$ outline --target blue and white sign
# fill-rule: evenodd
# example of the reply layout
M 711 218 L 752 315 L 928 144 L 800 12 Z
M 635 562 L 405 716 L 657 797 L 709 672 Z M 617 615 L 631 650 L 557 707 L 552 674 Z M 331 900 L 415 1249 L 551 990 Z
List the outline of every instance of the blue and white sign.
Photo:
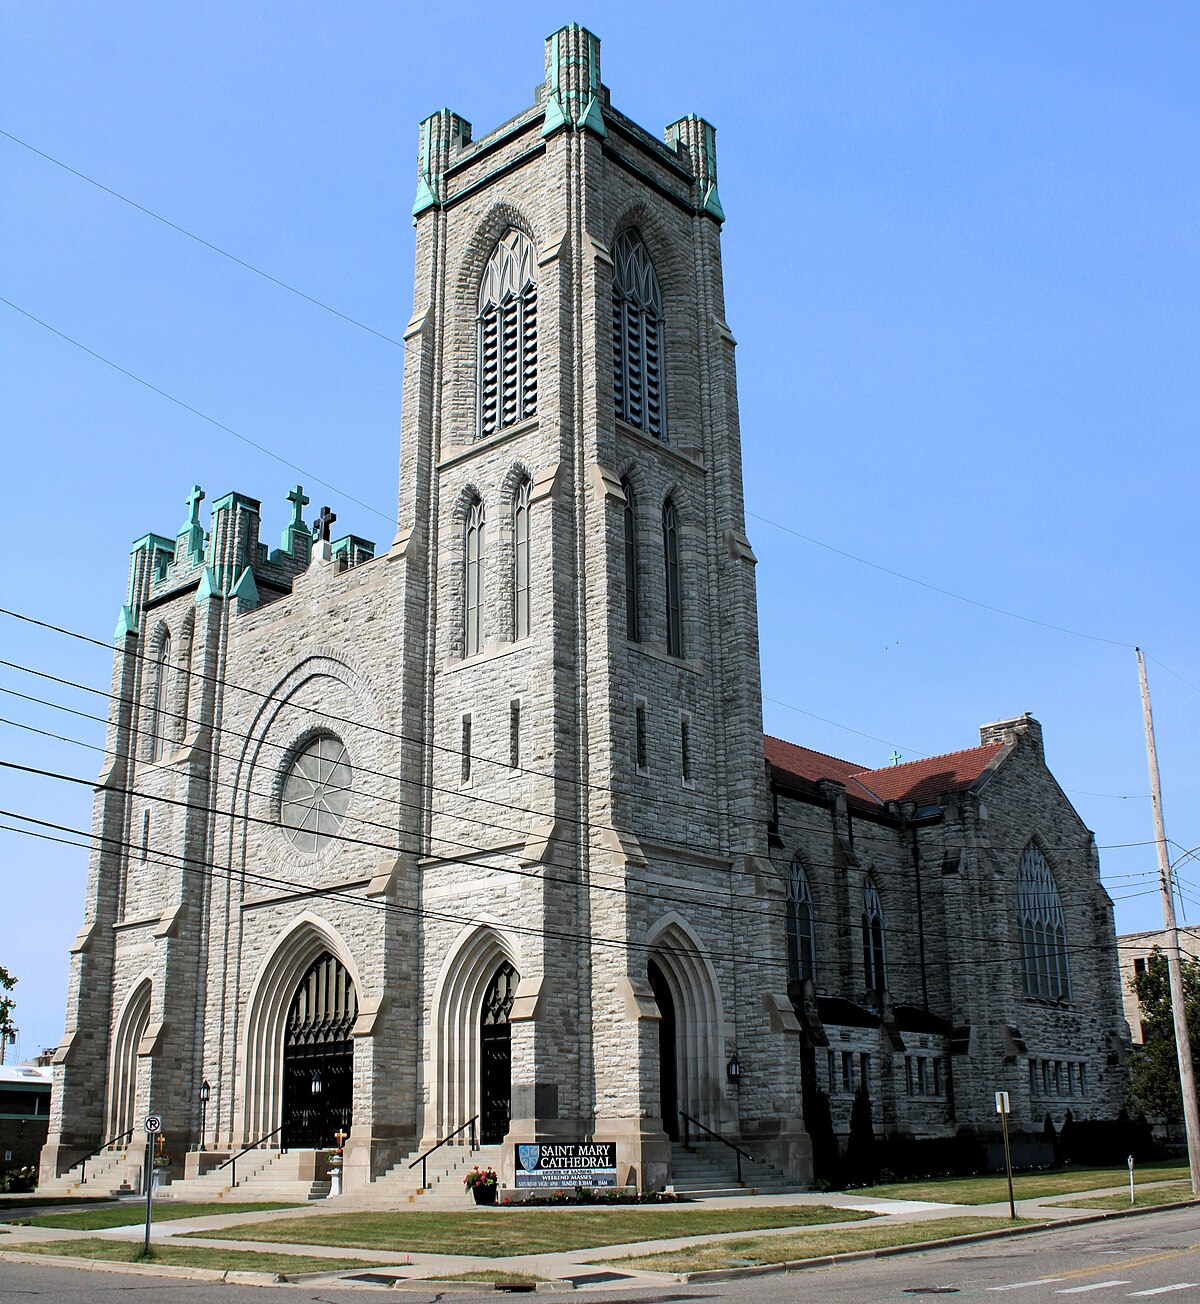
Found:
M 523 1144 L 516 1146 L 515 1187 L 529 1189 L 567 1189 L 577 1187 L 612 1187 L 616 1185 L 616 1143 L 544 1143 L 539 1145 Z

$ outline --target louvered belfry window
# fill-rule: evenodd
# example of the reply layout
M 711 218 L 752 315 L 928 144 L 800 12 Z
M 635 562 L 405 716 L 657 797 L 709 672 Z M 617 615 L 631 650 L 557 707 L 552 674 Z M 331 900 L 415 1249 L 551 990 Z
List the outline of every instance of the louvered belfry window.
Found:
M 664 437 L 663 366 L 662 349 L 663 320 L 661 292 L 655 269 L 645 245 L 632 229 L 621 232 L 614 244 L 613 307 L 614 403 L 616 416 L 659 440 Z
M 495 246 L 484 273 L 480 289 L 478 324 L 478 434 L 482 438 L 537 415 L 537 258 L 535 249 L 523 232 L 511 229 Z

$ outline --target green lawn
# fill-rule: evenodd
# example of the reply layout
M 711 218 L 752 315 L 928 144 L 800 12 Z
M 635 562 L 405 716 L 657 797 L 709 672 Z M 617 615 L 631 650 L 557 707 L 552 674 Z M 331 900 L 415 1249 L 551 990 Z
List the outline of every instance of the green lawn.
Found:
M 865 1196 L 932 1201 L 972 1205 L 1008 1201 L 1005 1175 L 996 1175 L 912 1181 L 875 1186 L 856 1192 Z M 1123 1166 L 1108 1168 L 1070 1168 L 1014 1174 L 1014 1197 L 1019 1200 L 1047 1197 L 1120 1185 L 1128 1182 L 1128 1169 Z M 1157 1161 L 1139 1166 L 1137 1172 L 1138 1181 L 1165 1180 L 1189 1177 L 1187 1165 L 1178 1161 Z
M 546 1278 L 525 1273 L 500 1270 L 479 1270 L 451 1275 L 442 1275 L 436 1278 L 421 1279 L 433 1282 L 440 1282 L 444 1281 L 521 1283 L 522 1284 L 535 1283 L 547 1280 Z
M 656 1207 L 521 1210 L 360 1212 L 245 1224 L 215 1232 L 188 1234 L 228 1240 L 269 1240 L 275 1242 L 417 1252 L 483 1255 L 493 1257 L 561 1251 L 658 1239 L 856 1220 L 876 1216 L 866 1212 L 813 1206 L 702 1210 Z
M 379 1267 L 376 1263 L 355 1259 L 339 1259 L 299 1254 L 217 1249 L 176 1243 L 153 1246 L 149 1260 L 141 1258 L 141 1242 L 114 1241 L 95 1238 L 79 1238 L 65 1241 L 23 1243 L 20 1252 L 24 1253 L 107 1260 L 118 1262 L 140 1262 L 221 1270 L 257 1271 L 293 1275 Z
M 623 1258 L 611 1262 L 615 1266 L 674 1273 L 773 1264 L 855 1251 L 910 1244 L 1027 1224 L 1028 1220 L 1018 1219 L 1016 1224 L 1006 1218 L 968 1216 L 930 1221 L 898 1223 L 855 1229 L 818 1230 L 795 1235 L 774 1235 L 698 1245 L 679 1250 Z
M 140 1202 L 127 1202 L 117 1206 L 42 1215 L 12 1221 L 16 1225 L 87 1231 L 143 1224 L 145 1219 L 145 1204 Z M 152 1206 L 152 1223 L 158 1223 L 195 1217 L 257 1212 L 302 1207 L 290 1202 L 235 1203 L 231 1202 L 185 1203 L 158 1202 Z
M 12 1221 L 5 1217 L 8 1210 L 36 1207 L 52 1207 L 109 1204 L 114 1202 L 107 1196 L 83 1197 L 62 1197 L 29 1195 L 11 1198 L 0 1198 L 0 1222 Z
M 1079 1200 L 1061 1202 L 1059 1208 L 1121 1209 L 1133 1207 L 1148 1207 L 1192 1199 L 1190 1181 L 1149 1188 L 1136 1188 L 1134 1205 L 1130 1204 L 1128 1192 Z

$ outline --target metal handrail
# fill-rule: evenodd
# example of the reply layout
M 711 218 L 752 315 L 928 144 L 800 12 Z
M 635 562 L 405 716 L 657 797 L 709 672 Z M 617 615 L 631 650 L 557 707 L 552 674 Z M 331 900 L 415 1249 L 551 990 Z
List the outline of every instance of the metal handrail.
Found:
M 466 1129 L 470 1128 L 470 1149 L 473 1153 L 477 1149 L 474 1126 L 480 1116 L 476 1115 L 449 1134 L 409 1164 L 410 1171 L 419 1162 L 422 1167 L 422 1190 L 428 1189 L 426 1161 L 428 1157 Z
M 741 1163 L 743 1157 L 752 1162 L 757 1162 L 756 1158 L 751 1154 L 691 1116 L 680 1110 L 680 1117 L 685 1121 L 684 1136 L 684 1145 L 688 1144 L 687 1123 L 691 1123 L 713 1138 L 734 1151 L 736 1156 L 737 1183 L 743 1186 Z
M 94 1157 L 110 1146 L 131 1137 L 136 1129 L 132 1128 L 127 1131 L 103 1142 L 80 1161 L 81 1167 L 80 1184 L 86 1181 L 86 1164 L 89 1159 Z
M 212 1171 L 220 1171 L 226 1167 L 233 1165 L 231 1185 L 237 1186 L 236 1171 L 236 1160 L 251 1150 L 259 1147 L 265 1142 L 278 1135 L 288 1125 L 284 1124 L 273 1131 L 248 1144 L 236 1154 Z M 286 1153 L 286 1147 L 280 1146 L 280 1153 Z

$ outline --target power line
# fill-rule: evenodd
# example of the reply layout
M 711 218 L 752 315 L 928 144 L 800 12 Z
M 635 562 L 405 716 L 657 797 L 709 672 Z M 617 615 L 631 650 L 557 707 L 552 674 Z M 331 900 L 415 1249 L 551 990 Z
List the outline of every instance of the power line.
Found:
M 7 131 L 0 129 L 0 135 L 58 167 L 202 246 L 275 285 L 390 344 L 403 349 L 403 343 L 278 278 L 152 210 Z
M 394 515 L 384 513 L 308 471 L 264 445 L 179 398 L 96 351 L 6 298 L 0 296 L 0 302 L 100 362 L 211 425 L 231 435 L 240 441 L 296 472 L 305 479 L 314 482 L 395 526 L 396 522 Z

